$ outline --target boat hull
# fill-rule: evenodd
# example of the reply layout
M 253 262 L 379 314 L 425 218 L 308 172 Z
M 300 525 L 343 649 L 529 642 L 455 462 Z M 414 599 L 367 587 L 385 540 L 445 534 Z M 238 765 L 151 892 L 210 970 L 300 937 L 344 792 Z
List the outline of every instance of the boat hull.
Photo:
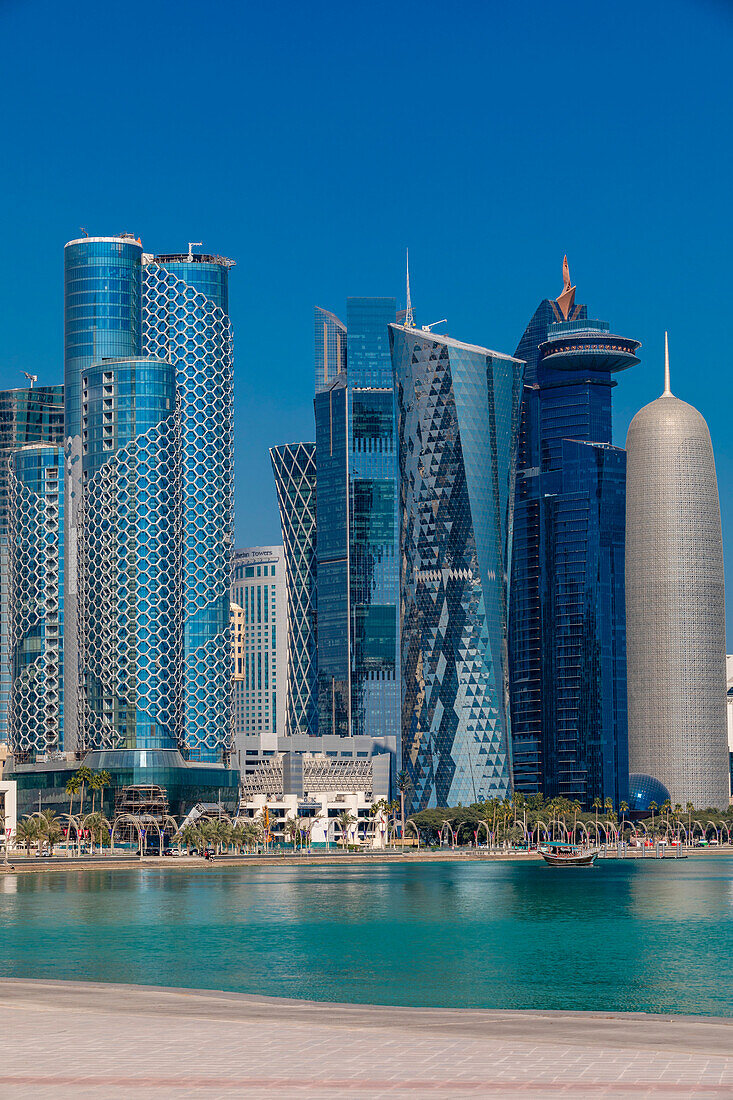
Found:
M 593 865 L 599 854 L 599 850 L 595 849 L 574 853 L 562 853 L 540 849 L 540 853 L 545 861 L 548 865 L 558 867 L 562 866 L 581 867 L 589 867 Z

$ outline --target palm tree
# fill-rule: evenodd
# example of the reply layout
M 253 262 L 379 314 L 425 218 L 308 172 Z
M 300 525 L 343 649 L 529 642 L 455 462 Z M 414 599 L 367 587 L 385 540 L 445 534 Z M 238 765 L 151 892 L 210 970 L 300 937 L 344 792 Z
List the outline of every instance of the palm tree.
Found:
M 252 847 L 258 844 L 261 840 L 263 836 L 263 824 L 261 819 L 252 819 L 245 822 L 244 827 L 244 835 L 247 846 L 251 851 Z
M 63 833 L 59 819 L 53 810 L 48 809 L 42 812 L 42 816 L 38 818 L 40 830 L 44 839 L 48 843 L 50 851 L 49 854 L 53 854 L 53 849 L 56 843 L 60 840 Z
M 348 810 L 345 810 L 338 814 L 336 819 L 341 829 L 341 840 L 345 850 L 348 843 L 348 832 L 350 828 L 355 822 L 356 820 Z
M 658 807 L 656 801 L 652 800 L 649 805 L 649 810 L 651 811 L 652 819 L 652 838 L 655 834 L 655 821 L 654 814 Z
M 85 793 L 85 789 L 86 785 L 90 784 L 93 778 L 93 772 L 86 766 L 82 766 L 77 770 L 76 775 L 80 789 L 80 799 L 79 816 L 83 816 L 83 808 Z
M 20 844 L 25 844 L 27 853 L 29 854 L 31 845 L 37 841 L 40 831 L 37 818 L 33 817 L 27 817 L 18 822 L 16 829 L 16 842 L 20 842 Z
M 691 817 L 695 809 L 693 803 L 689 800 L 686 805 L 686 811 L 688 815 L 688 845 L 690 842 L 689 838 L 691 829 Z
M 401 826 L 401 839 L 402 847 L 404 850 L 405 814 L 405 795 L 411 786 L 411 780 L 407 771 L 403 770 L 397 774 L 396 780 L 396 784 L 400 794 Z
M 80 782 L 76 774 L 69 778 L 66 784 L 66 793 L 69 797 L 70 801 L 69 806 L 69 826 L 67 830 L 66 843 L 66 849 L 68 853 L 69 839 L 71 831 L 71 819 L 73 815 L 73 802 L 75 797 L 79 790 Z
M 105 788 L 111 784 L 111 777 L 108 771 L 104 770 L 92 774 L 89 784 L 92 795 L 92 814 L 94 814 L 95 808 L 95 795 L 97 791 L 103 792 Z M 100 807 L 100 812 L 104 811 Z
M 598 814 L 602 804 L 600 798 L 596 797 L 593 801 L 593 806 L 595 810 L 596 830 L 596 842 L 598 837 Z

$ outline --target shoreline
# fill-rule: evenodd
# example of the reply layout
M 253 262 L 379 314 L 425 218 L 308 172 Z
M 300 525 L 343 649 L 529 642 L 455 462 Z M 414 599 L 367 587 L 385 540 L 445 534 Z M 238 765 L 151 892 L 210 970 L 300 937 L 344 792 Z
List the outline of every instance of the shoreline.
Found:
M 330 853 L 303 855 L 218 855 L 212 862 L 197 856 L 166 857 L 146 856 L 142 859 L 136 856 L 50 857 L 20 857 L 7 866 L 0 864 L 0 874 L 27 874 L 69 870 L 146 870 L 153 869 L 186 870 L 199 869 L 211 871 L 224 867 L 310 867 L 326 865 L 356 865 L 394 863 L 439 862 L 482 862 L 537 861 L 542 857 L 536 852 L 525 853 L 517 852 L 502 853 L 445 851 L 408 853 L 375 851 L 374 853 Z
M 461 862 L 542 862 L 539 852 L 493 852 L 468 850 L 416 851 L 407 852 L 374 850 L 366 853 L 313 852 L 307 855 L 294 854 L 229 855 L 217 856 L 212 862 L 198 856 L 163 857 L 150 855 L 141 859 L 137 856 L 123 855 L 89 856 L 20 857 L 6 866 L 0 862 L 0 878 L 4 875 L 43 873 L 57 871 L 100 870 L 201 870 L 212 871 L 223 868 L 292 867 L 304 867 L 406 863 Z M 685 858 L 707 858 L 721 854 L 733 857 L 733 849 L 727 846 L 692 850 Z M 618 857 L 612 852 L 598 860 L 598 866 L 606 862 L 656 863 L 660 861 L 651 856 L 646 860 L 636 856 Z M 671 855 L 663 858 L 668 862 L 675 862 Z
M 476 1096 L 551 1097 L 681 1100 L 728 1100 L 733 1091 L 733 1018 L 629 1012 L 417 1008 L 280 998 L 213 990 L 90 982 L 0 978 L 5 1025 L 0 1087 L 3 1096 L 55 1100 L 135 1096 L 141 1099 L 245 1096 L 258 1100 L 297 1095 L 305 1100 L 374 1100 L 378 1097 L 403 1097 L 407 1100 L 475 1100 Z

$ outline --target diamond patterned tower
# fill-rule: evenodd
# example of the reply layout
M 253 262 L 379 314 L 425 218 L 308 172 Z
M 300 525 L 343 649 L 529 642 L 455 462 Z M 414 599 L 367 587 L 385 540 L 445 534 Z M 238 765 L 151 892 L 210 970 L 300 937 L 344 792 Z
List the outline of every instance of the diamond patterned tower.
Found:
M 402 660 L 402 761 L 412 780 L 411 809 L 472 803 L 492 796 L 506 796 L 511 787 L 511 749 L 508 711 L 507 612 L 515 470 L 523 370 L 523 361 L 407 326 L 391 324 L 390 337 L 396 391 L 401 485 L 400 512 Z
M 143 347 L 146 354 L 169 359 L 175 368 L 180 403 L 182 522 L 183 547 L 182 562 L 183 690 L 182 741 L 188 759 L 215 764 L 228 757 L 232 749 L 230 587 L 233 538 L 233 388 L 232 335 L 228 312 L 228 271 L 233 262 L 222 257 L 189 255 L 144 256 Z
M 287 599 L 287 687 L 285 733 L 291 735 L 302 733 L 314 735 L 318 732 L 316 666 L 317 652 L 316 623 L 316 463 L 314 443 L 300 443 L 270 448 L 270 453 L 276 485 L 284 546 Z

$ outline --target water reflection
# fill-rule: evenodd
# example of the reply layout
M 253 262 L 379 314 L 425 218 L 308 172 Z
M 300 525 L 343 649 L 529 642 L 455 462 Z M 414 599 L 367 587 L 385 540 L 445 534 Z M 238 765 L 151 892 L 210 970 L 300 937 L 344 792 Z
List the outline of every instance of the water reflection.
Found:
M 537 863 L 466 863 L 343 865 L 225 868 L 201 870 L 60 871 L 3 877 L 0 895 L 0 973 L 222 988 L 277 995 L 387 1003 L 513 1007 L 616 1009 L 733 1014 L 733 993 L 726 978 L 733 946 L 733 858 L 720 856 L 679 861 L 611 861 L 588 871 L 549 868 Z

